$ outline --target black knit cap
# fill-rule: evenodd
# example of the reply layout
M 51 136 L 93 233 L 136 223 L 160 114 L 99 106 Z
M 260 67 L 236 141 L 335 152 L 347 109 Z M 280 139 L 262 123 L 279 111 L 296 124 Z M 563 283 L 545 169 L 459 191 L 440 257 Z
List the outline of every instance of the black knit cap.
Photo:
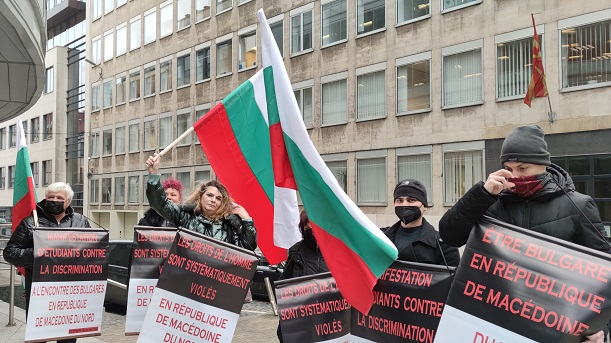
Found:
M 426 207 L 428 207 L 428 205 L 426 189 L 423 184 L 419 181 L 414 179 L 406 179 L 399 182 L 395 187 L 393 194 L 393 199 L 402 196 L 406 196 L 414 198 L 418 200 Z
M 522 162 L 548 166 L 551 164 L 549 152 L 547 150 L 547 144 L 544 139 L 544 132 L 538 125 L 529 125 L 514 128 L 505 139 L 502 145 L 501 152 L 500 161 L 503 166 L 505 162 L 511 161 L 514 162 Z

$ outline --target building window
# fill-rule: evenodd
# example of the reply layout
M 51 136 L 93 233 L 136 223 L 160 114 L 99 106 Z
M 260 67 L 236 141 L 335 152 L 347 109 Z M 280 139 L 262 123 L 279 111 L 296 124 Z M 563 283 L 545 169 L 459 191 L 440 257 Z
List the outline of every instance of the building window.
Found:
M 191 113 L 189 112 L 185 112 L 183 113 L 178 113 L 176 117 L 177 117 L 176 129 L 177 137 L 179 136 L 188 130 L 191 126 L 191 120 L 190 122 Z M 181 145 L 187 145 L 191 144 L 191 135 L 188 135 L 182 140 L 177 144 Z
M 104 13 L 105 15 L 113 11 L 114 9 L 114 0 L 104 0 Z
M 155 125 L 155 121 L 153 118 L 152 120 L 148 120 L 144 122 L 144 134 L 143 139 L 144 149 L 147 150 L 155 149 L 158 147 L 155 145 L 156 139 L 155 133 L 156 128 Z
M 100 138 L 99 136 L 99 132 L 95 131 L 97 132 L 91 132 L 90 139 L 90 156 L 93 157 L 98 157 L 99 155 L 99 142 Z
M 54 91 L 54 67 L 51 67 L 46 69 L 46 76 L 44 92 L 46 93 L 50 93 Z
M 115 177 L 115 191 L 114 193 L 115 197 L 114 202 L 116 204 L 124 204 L 125 202 L 125 177 Z
M 210 48 L 206 47 L 196 52 L 196 82 L 208 79 L 210 79 Z
M 232 43 L 231 39 L 217 44 L 217 56 L 216 62 L 217 66 L 216 75 L 221 76 L 225 74 L 231 73 L 232 69 Z
M 209 110 L 209 108 L 204 108 L 206 109 L 196 109 L 195 114 L 195 123 L 199 121 Z M 197 135 L 195 135 L 195 142 L 198 143 L 199 143 L 199 139 Z
M 240 70 L 243 69 L 255 66 L 257 60 L 256 31 L 252 31 L 241 35 L 238 37 L 239 49 L 239 57 L 238 64 Z
M 483 174 L 483 150 L 459 151 L 444 151 L 444 204 L 454 204 L 477 182 L 482 180 Z
M 120 76 L 116 76 L 115 80 L 116 86 L 116 101 L 117 105 L 124 103 L 125 103 L 126 99 L 126 78 L 125 74 Z
M 382 118 L 386 116 L 386 93 L 385 70 L 381 70 L 374 72 L 365 74 L 357 75 L 357 120 L 377 118 Z
M 186 54 L 177 58 L 177 87 L 184 86 L 190 84 L 190 54 Z
M 98 38 L 94 38 L 92 41 L 92 54 L 91 52 L 92 59 L 94 63 L 99 64 L 101 61 L 101 40 L 98 36 Z
M 129 152 L 137 152 L 140 150 L 139 141 L 139 123 L 129 124 Z
M 105 204 L 110 204 L 111 202 L 112 186 L 111 181 L 112 183 L 112 178 L 102 178 L 102 203 Z
M 29 164 L 31 169 L 34 186 L 40 185 L 39 184 L 40 181 L 39 176 L 39 163 L 37 162 L 33 162 Z
M 605 83 L 611 82 L 611 47 L 609 43 L 611 40 L 611 20 L 575 27 L 561 27 L 561 58 L 562 88 L 567 88 Z
M 91 0 L 91 11 L 93 20 L 100 18 L 102 13 L 102 0 Z
M 48 140 L 52 138 L 53 134 L 53 115 L 54 114 L 51 113 L 43 115 L 43 140 Z
M 387 202 L 387 186 L 386 157 L 357 158 L 357 201 L 361 204 L 383 204 Z
M 138 204 L 139 202 L 139 185 L 140 179 L 139 181 L 139 176 L 129 176 L 128 191 L 128 203 L 131 204 Z
M 14 188 L 15 170 L 15 165 L 11 166 L 8 166 L 8 188 L 10 189 Z
M 397 114 L 407 113 L 415 111 L 427 110 L 431 109 L 431 92 L 430 53 L 426 53 L 427 60 L 416 61 L 403 65 L 397 66 Z
M 98 111 L 100 108 L 99 100 L 100 90 L 100 86 L 97 82 L 96 84 L 92 84 L 91 93 L 91 111 Z
M 103 82 L 103 108 L 108 108 L 112 106 L 112 79 L 108 79 Z
M 161 62 L 160 63 L 160 92 L 162 92 L 167 91 L 172 89 L 172 61 L 173 60 L 169 59 L 168 60 Z
M 183 28 L 190 26 L 191 22 L 190 17 L 191 19 L 191 0 L 177 0 L 177 31 Z
M 418 180 L 422 182 L 426 189 L 428 189 L 427 196 L 427 200 L 429 204 L 432 204 L 432 186 L 432 172 L 431 159 L 432 147 L 428 146 L 429 147 L 414 149 L 417 150 L 429 150 L 424 153 L 421 153 L 425 151 L 410 151 L 410 148 L 397 149 L 397 163 L 396 168 L 397 182 L 409 178 Z
M 229 9 L 232 7 L 232 0 L 216 0 L 216 12 L 217 14 Z
M 291 54 L 295 54 L 304 51 L 312 49 L 312 10 L 309 10 L 298 14 L 291 17 Z
M 195 180 L 194 185 L 198 185 L 199 183 L 206 182 L 210 180 L 211 180 L 210 171 L 208 170 L 197 170 L 199 171 L 195 171 Z
M 357 0 L 357 35 L 359 35 L 374 31 L 379 30 L 385 27 L 385 0 Z
M 397 0 L 397 16 L 396 20 L 398 24 L 410 22 L 420 18 L 430 16 L 430 0 Z
M 189 172 L 177 172 L 176 175 L 176 179 L 178 179 L 185 188 L 191 188 L 191 173 Z
M 172 34 L 173 30 L 173 3 L 170 3 L 160 8 L 160 37 L 164 37 Z
M 496 71 L 497 99 L 507 99 L 524 98 L 532 75 L 532 51 L 533 39 L 530 37 L 525 39 L 510 41 L 500 42 L 496 44 Z M 541 35 L 539 35 L 539 41 L 542 42 Z
M 140 98 L 140 71 L 135 71 L 137 72 L 130 73 L 130 77 L 129 80 L 130 84 L 129 97 L 130 101 L 135 100 Z
M 43 179 L 42 181 L 43 187 L 52 183 L 52 160 L 42 161 L 42 175 Z
M 482 0 L 443 0 L 442 4 L 443 6 L 443 11 L 451 9 L 456 9 L 468 6 L 482 2 Z
M 7 137 L 6 128 L 0 128 L 0 150 L 8 148 L 7 147 Z
M 330 125 L 346 123 L 347 121 L 347 83 L 346 79 L 342 79 L 322 84 L 322 121 L 321 125 Z
M 284 34 L 283 27 L 283 20 L 280 20 L 269 24 L 273 36 L 279 49 L 281 56 L 284 56 L 283 51 L 283 38 Z
M 39 142 L 40 136 L 39 137 L 40 129 L 40 117 L 36 117 L 31 119 L 30 123 L 31 129 L 30 141 L 31 143 L 35 143 Z M 1 147 L 1 142 L 0 145 Z
M 114 47 L 114 40 L 113 29 L 108 31 L 104 33 L 104 38 L 103 55 L 104 61 L 108 61 L 112 59 L 114 55 L 113 51 Z
M 325 161 L 326 165 L 335 177 L 343 191 L 347 192 L 347 160 L 341 160 L 339 161 Z
M 92 179 L 91 181 L 90 179 L 89 196 L 89 200 L 91 204 L 95 204 L 99 203 L 99 180 L 97 179 Z
M 337 42 L 345 40 L 347 36 L 347 19 L 346 0 L 335 0 L 322 5 L 322 15 L 321 46 L 325 46 Z
M 121 154 L 125 153 L 125 126 L 123 126 L 115 128 L 115 154 Z
M 141 45 L 141 37 L 142 31 L 141 26 L 141 20 L 139 16 L 138 17 L 132 18 L 130 21 L 130 50 L 138 49 Z
M 159 148 L 163 148 L 169 145 L 173 141 L 172 126 L 172 118 L 170 114 L 164 117 L 160 117 L 159 122 Z
M 195 7 L 196 21 L 198 22 L 208 18 L 210 18 L 210 0 L 196 0 L 195 3 Z
M 154 65 L 144 69 L 144 97 L 149 96 L 155 94 L 155 65 Z
M 302 115 L 303 120 L 306 127 L 309 128 L 313 127 L 313 86 L 303 88 L 294 90 L 294 94 L 296 98 L 298 106 Z
M 116 28 L 116 56 L 119 56 L 125 54 L 127 50 L 127 28 L 125 24 L 122 25 Z
M 17 143 L 17 128 L 16 124 L 9 126 L 9 148 L 12 148 L 16 147 Z
M 153 11 L 152 12 L 145 15 L 144 18 L 144 43 L 145 45 L 155 41 L 156 39 L 157 26 L 156 25 L 156 13 L 157 12 Z
M 6 173 L 6 168 L 4 167 L 0 167 L 0 189 L 5 189 L 6 185 L 6 176 L 5 171 Z
M 451 54 L 444 54 L 443 59 L 443 107 L 455 107 L 463 105 L 470 105 L 482 103 L 483 97 L 482 49 L 480 44 L 478 48 Z M 464 46 L 471 45 L 470 43 L 466 43 Z M 441 50 L 443 55 L 444 49 Z
M 103 131 L 102 136 L 103 156 L 112 154 L 112 129 L 108 129 Z

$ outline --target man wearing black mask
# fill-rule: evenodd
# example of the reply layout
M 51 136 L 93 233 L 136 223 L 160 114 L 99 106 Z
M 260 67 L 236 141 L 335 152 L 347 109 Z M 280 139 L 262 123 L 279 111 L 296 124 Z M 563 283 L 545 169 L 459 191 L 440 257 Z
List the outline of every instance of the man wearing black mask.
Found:
M 39 221 L 39 227 L 65 227 L 86 228 L 90 227 L 88 220 L 79 213 L 75 213 L 73 209 L 70 205 L 74 193 L 69 184 L 62 182 L 56 182 L 48 186 L 45 192 L 45 198 L 37 204 L 37 213 Z M 26 314 L 29 307 L 30 295 L 32 280 L 34 258 L 33 233 L 32 231 L 35 226 L 34 217 L 30 216 L 23 219 L 13 233 L 3 252 L 4 258 L 6 261 L 18 267 L 24 267 L 26 272 L 25 282 Z M 76 342 L 76 339 L 57 340 L 58 343 L 71 343 Z
M 381 229 L 396 246 L 399 252 L 398 259 L 406 261 L 441 265 L 458 266 L 460 256 L 457 248 L 446 245 L 440 239 L 439 233 L 426 220 L 423 216 L 427 208 L 427 200 L 426 189 L 420 181 L 412 179 L 405 179 L 398 183 L 393 192 L 395 211 L 399 221 L 390 227 Z

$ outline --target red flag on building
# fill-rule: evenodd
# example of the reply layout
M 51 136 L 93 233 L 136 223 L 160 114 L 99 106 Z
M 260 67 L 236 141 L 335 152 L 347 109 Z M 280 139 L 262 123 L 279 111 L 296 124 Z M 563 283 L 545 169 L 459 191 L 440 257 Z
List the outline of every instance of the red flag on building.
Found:
M 531 104 L 531 100 L 535 97 L 543 97 L 547 96 L 547 88 L 545 79 L 544 70 L 540 47 L 539 37 L 537 33 L 535 22 L 533 13 L 531 14 L 534 32 L 532 55 L 532 75 L 524 101 L 530 108 Z

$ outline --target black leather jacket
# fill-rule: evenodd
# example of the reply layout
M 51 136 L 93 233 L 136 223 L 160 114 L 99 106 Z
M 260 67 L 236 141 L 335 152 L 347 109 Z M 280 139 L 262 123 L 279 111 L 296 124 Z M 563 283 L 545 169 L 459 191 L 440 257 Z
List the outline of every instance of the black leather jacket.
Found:
M 144 216 L 139 220 L 138 225 L 142 226 L 161 227 L 174 227 L 174 225 L 168 221 L 162 216 L 155 211 L 155 210 L 151 208 L 145 212 Z
M 328 267 L 317 244 L 308 244 L 303 240 L 296 243 L 289 249 L 288 254 L 287 264 L 280 278 L 281 279 L 287 279 L 302 276 L 310 275 L 327 272 L 329 271 Z

